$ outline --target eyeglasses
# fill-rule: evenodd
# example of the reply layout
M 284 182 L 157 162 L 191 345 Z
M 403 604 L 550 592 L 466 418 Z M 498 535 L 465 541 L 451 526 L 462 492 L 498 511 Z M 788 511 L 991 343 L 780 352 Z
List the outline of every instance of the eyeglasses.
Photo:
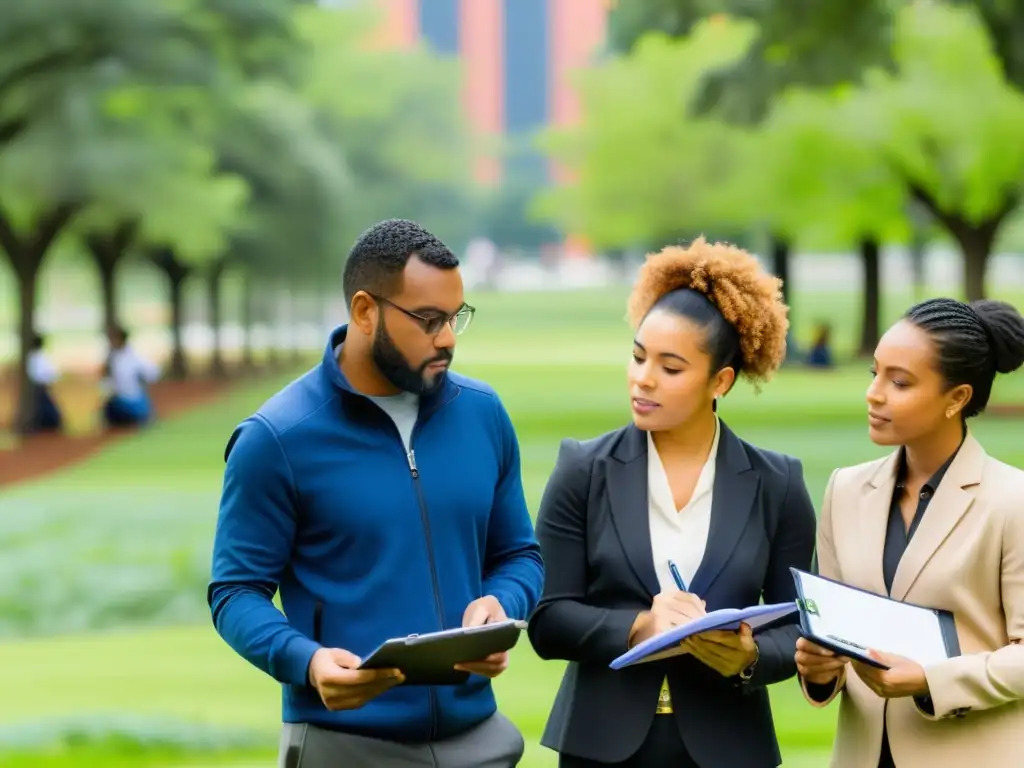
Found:
M 446 315 L 442 313 L 434 313 L 427 315 L 416 313 L 406 309 L 381 296 L 370 294 L 372 298 L 379 303 L 388 305 L 398 310 L 415 321 L 425 333 L 432 336 L 438 334 L 446 324 L 450 326 L 455 335 L 461 335 L 469 325 L 475 314 L 475 308 L 464 303 L 458 311 L 451 315 Z

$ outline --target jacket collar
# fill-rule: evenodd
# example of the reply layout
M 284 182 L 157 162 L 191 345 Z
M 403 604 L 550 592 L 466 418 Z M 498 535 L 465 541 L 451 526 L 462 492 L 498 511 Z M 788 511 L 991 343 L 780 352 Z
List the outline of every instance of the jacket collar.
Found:
M 689 586 L 689 591 L 699 595 L 706 595 L 717 578 L 727 568 L 730 558 L 742 535 L 755 505 L 760 481 L 758 473 L 754 472 L 744 445 L 723 421 L 719 420 L 720 433 L 712 495 L 711 519 L 704 556 Z M 614 525 L 631 566 L 651 598 L 660 590 L 653 560 L 648 505 L 648 446 L 646 433 L 632 424 L 626 427 L 607 464 L 608 501 Z
M 946 468 L 942 482 L 936 487 L 925 514 L 902 556 L 893 581 L 890 596 L 897 600 L 904 600 L 925 566 L 971 507 L 975 498 L 974 488 L 982 482 L 987 455 L 969 429 L 963 441 Z M 902 448 L 892 452 L 866 480 L 857 508 L 864 549 L 876 553 L 884 552 L 885 534 L 900 466 Z M 881 557 L 875 554 L 872 567 L 865 577 L 870 590 L 886 595 Z

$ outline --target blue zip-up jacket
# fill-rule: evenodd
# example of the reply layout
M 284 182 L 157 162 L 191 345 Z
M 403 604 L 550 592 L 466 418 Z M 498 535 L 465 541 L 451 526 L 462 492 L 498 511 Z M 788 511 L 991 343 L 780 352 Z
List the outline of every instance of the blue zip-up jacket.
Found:
M 235 429 L 228 442 L 223 489 L 215 537 L 208 599 L 216 630 L 237 653 L 283 684 L 283 722 L 306 723 L 394 741 L 421 742 L 459 734 L 495 713 L 496 705 L 489 679 L 474 674 L 460 686 L 398 686 L 356 710 L 329 712 L 308 680 L 310 658 L 320 646 L 343 648 L 363 658 L 387 638 L 459 627 L 468 603 L 484 595 L 494 595 L 510 618 L 527 620 L 542 590 L 543 567 L 522 487 L 518 443 L 510 418 L 495 392 L 487 385 L 450 372 L 439 391 L 422 399 L 409 456 L 393 423 L 377 405 L 351 388 L 336 363 L 336 347 L 344 341 L 347 325 L 332 332 L 321 364 L 284 388 Z M 279 588 L 283 615 L 271 601 Z

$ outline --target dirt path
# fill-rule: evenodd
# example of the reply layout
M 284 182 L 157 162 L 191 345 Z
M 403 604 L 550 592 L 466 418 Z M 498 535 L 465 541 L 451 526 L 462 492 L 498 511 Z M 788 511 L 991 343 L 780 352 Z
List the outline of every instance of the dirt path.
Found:
M 95 382 L 81 380 L 63 382 L 55 396 L 65 414 L 69 429 L 67 435 L 39 435 L 15 440 L 13 445 L 0 443 L 0 489 L 41 476 L 79 462 L 126 434 L 127 430 L 101 431 L 94 426 L 100 402 Z M 161 420 L 211 400 L 224 392 L 238 380 L 191 379 L 184 381 L 160 381 L 151 388 L 155 412 Z M 0 384 L 0 429 L 7 429 L 10 422 L 10 404 L 14 402 L 12 386 Z

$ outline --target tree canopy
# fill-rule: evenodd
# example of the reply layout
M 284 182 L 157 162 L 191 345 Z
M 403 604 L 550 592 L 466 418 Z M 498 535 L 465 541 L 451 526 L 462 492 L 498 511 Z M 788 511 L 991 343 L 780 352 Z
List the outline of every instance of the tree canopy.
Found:
M 598 247 L 629 247 L 652 239 L 671 238 L 690 227 L 710 226 L 723 207 L 718 184 L 736 171 L 738 132 L 715 118 L 686 117 L 707 72 L 741 58 L 757 32 L 752 24 L 726 18 L 701 21 L 687 38 L 676 39 L 657 33 L 645 36 L 630 56 L 611 58 L 584 73 L 579 82 L 584 118 L 577 126 L 549 131 L 542 141 L 543 146 L 575 175 L 575 181 L 540 196 L 533 213 L 581 234 Z
M 170 280 L 174 332 L 180 343 L 181 283 L 200 269 L 216 277 L 229 264 L 263 279 L 321 289 L 337 278 L 354 235 L 377 219 L 393 216 L 418 218 L 445 235 L 463 234 L 469 199 L 468 150 L 454 63 L 421 48 L 405 51 L 371 45 L 378 14 L 365 3 L 338 9 L 283 0 L 97 0 L 38 0 L 11 5 L 0 28 L 0 246 L 19 281 L 22 394 L 26 394 L 26 355 L 36 327 L 35 298 L 39 272 L 52 245 L 61 237 L 77 238 L 92 255 L 103 278 L 108 323 L 114 317 L 114 280 L 118 263 L 133 253 L 148 256 Z

